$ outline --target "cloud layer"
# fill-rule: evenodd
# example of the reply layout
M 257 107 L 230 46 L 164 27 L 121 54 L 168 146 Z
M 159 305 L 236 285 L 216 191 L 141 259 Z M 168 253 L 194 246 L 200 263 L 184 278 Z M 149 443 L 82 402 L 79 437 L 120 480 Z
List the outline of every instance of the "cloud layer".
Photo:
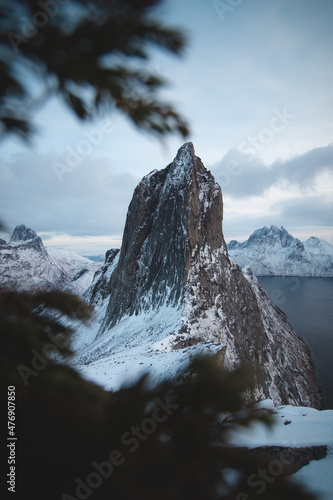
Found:
M 325 147 L 317 148 L 310 151 L 287 160 L 278 160 L 269 166 L 265 165 L 259 157 L 252 156 L 235 149 L 230 151 L 224 156 L 222 160 L 214 164 L 211 168 L 218 182 L 221 184 L 224 194 L 236 198 L 241 198 L 245 199 L 250 197 L 262 195 L 272 187 L 281 186 L 281 188 L 292 187 L 296 187 L 304 191 L 312 191 L 315 189 L 316 181 L 323 173 L 333 173 L 333 143 Z
M 250 156 L 241 151 L 231 150 L 224 156 L 222 160 L 214 164 L 211 169 L 222 188 L 225 204 L 224 228 L 227 239 L 238 238 L 243 239 L 256 229 L 265 225 L 283 225 L 292 233 L 319 236 L 332 242 L 333 204 L 332 196 L 333 184 L 333 143 L 325 147 L 317 148 L 289 159 L 276 161 L 270 165 L 265 165 L 259 157 Z
M 51 233 L 65 234 L 73 237 L 86 236 L 93 237 L 104 236 L 122 237 L 127 210 L 134 190 L 140 178 L 130 173 L 116 171 L 108 159 L 87 157 L 69 168 L 69 159 L 66 154 L 25 152 L 16 155 L 11 162 L 0 161 L 1 180 L 0 193 L 0 217 L 11 232 L 16 224 L 23 223 L 40 233 L 45 233 L 45 241 Z M 239 150 L 230 150 L 221 161 L 214 164 L 211 169 L 222 188 L 224 200 L 224 231 L 227 239 L 247 237 L 255 229 L 264 225 L 284 225 L 289 231 L 302 230 L 305 234 L 310 225 L 313 235 L 321 237 L 320 228 L 331 233 L 333 217 L 333 203 L 331 195 L 333 184 L 333 144 L 288 159 L 277 161 L 267 167 L 260 158 L 250 156 Z
M 137 179 L 133 175 L 126 173 L 117 173 L 108 160 L 101 158 L 95 160 L 90 157 L 81 160 L 75 168 L 65 170 L 60 174 L 60 165 L 69 166 L 65 155 L 59 155 L 55 153 L 42 153 L 25 152 L 16 155 L 13 161 L 9 163 L 0 160 L 1 181 L 0 190 L 0 217 L 11 231 L 17 224 L 23 223 L 39 232 L 52 232 L 64 233 L 76 236 L 86 235 L 90 236 L 122 234 L 127 210 Z

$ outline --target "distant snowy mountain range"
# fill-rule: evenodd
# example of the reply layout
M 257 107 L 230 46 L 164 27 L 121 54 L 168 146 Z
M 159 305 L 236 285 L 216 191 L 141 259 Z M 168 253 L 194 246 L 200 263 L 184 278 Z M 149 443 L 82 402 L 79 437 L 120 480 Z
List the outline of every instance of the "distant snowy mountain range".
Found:
M 249 239 L 241 243 L 233 239 L 228 245 L 228 250 L 229 254 L 236 262 L 240 267 L 244 269 L 249 267 L 256 276 L 288 276 L 333 277 L 333 245 L 330 244 L 319 238 L 311 237 L 304 242 L 294 237 L 283 227 L 279 228 L 273 225 L 270 228 L 264 227 L 253 232 Z
M 91 285 L 102 272 L 101 263 L 101 256 L 92 260 L 82 256 L 74 251 L 56 247 L 44 247 L 43 242 L 34 231 L 22 224 L 16 227 L 7 242 L 0 238 L 0 287 L 18 291 L 29 291 L 60 289 L 83 296 Z M 304 242 L 292 236 L 284 227 L 279 228 L 273 225 L 269 228 L 264 227 L 253 232 L 249 239 L 241 243 L 233 240 L 227 245 L 229 256 L 243 269 L 250 268 L 255 276 L 296 276 L 333 277 L 333 245 L 313 236 Z M 108 262 L 110 252 L 117 254 L 119 250 L 110 250 L 107 254 L 104 267 Z
M 73 251 L 59 248 L 45 248 L 42 241 L 34 231 L 22 224 L 16 227 L 8 243 L 0 238 L 0 287 L 9 290 L 14 290 L 20 292 L 32 292 L 43 290 L 62 289 L 74 293 L 81 294 L 88 288 L 99 265 Z

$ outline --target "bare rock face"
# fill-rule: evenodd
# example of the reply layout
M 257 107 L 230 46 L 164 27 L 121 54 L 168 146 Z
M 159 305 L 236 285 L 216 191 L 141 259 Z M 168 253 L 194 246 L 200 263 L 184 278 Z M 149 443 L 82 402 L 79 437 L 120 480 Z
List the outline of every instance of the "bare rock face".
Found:
M 109 281 L 112 273 L 119 259 L 119 249 L 111 249 L 106 252 L 104 264 L 98 270 L 95 274 L 91 285 L 87 293 L 86 299 L 91 302 L 97 309 L 100 304 L 109 294 Z
M 224 362 L 229 369 L 247 360 L 261 366 L 265 377 L 257 382 L 257 398 L 271 398 L 277 404 L 294 404 L 319 408 L 321 404 L 320 391 L 314 377 L 314 370 L 308 348 L 287 322 L 284 313 L 274 306 L 250 270 L 245 276 L 237 264 L 229 258 L 222 231 L 223 207 L 221 189 L 210 172 L 206 170 L 199 158 L 195 156 L 193 145 L 188 143 L 180 148 L 174 161 L 163 170 L 153 172 L 142 179 L 135 191 L 129 207 L 119 259 L 113 266 L 108 283 L 104 283 L 103 297 L 108 297 L 106 312 L 102 322 L 99 337 L 104 335 L 124 318 L 169 306 L 178 311 L 179 320 L 173 334 L 173 348 L 200 342 L 212 341 L 226 347 Z M 98 300 L 98 290 L 94 288 L 94 300 Z
M 23 224 L 16 226 L 13 232 L 10 240 L 10 244 L 13 243 L 25 243 L 32 240 L 37 240 L 39 239 L 41 241 L 35 231 L 27 227 Z

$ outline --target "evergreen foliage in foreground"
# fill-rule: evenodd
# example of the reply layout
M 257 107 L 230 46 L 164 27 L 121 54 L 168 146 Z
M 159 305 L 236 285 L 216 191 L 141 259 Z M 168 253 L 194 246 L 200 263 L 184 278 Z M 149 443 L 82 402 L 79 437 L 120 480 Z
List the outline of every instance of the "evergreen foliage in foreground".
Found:
M 177 132 L 183 137 L 188 136 L 188 125 L 171 104 L 162 101 L 157 97 L 160 90 L 166 83 L 160 75 L 147 69 L 147 64 L 156 48 L 179 56 L 185 47 L 185 38 L 182 32 L 164 25 L 154 13 L 163 0 L 14 0 L 7 2 L 0 0 L 0 136 L 12 132 L 28 140 L 34 131 L 30 115 L 48 99 L 55 95 L 59 96 L 80 120 L 86 120 L 99 114 L 101 110 L 118 110 L 140 129 L 159 136 Z M 38 82 L 39 95 L 32 91 L 32 79 Z
M 89 317 L 89 309 L 75 297 L 57 292 L 32 295 L 1 292 L 0 297 L 1 364 L 1 393 L 5 399 L 8 386 L 15 386 L 16 479 L 15 498 L 53 499 L 140 500 L 207 500 L 212 499 L 312 500 L 311 496 L 289 481 L 282 466 L 279 474 L 269 474 L 270 481 L 258 480 L 258 471 L 273 470 L 272 461 L 228 446 L 229 431 L 236 425 L 247 425 L 255 421 L 262 421 L 264 425 L 270 425 L 270 414 L 244 408 L 244 396 L 251 387 L 251 374 L 246 366 L 227 374 L 212 358 L 197 359 L 193 362 L 189 373 L 183 374 L 182 381 L 164 383 L 154 389 L 148 388 L 146 376 L 135 384 L 115 392 L 109 392 L 83 379 L 72 369 L 53 360 L 55 351 L 63 355 L 68 351 L 69 329 L 65 329 L 53 313 L 52 320 L 38 313 L 38 307 L 43 305 L 70 317 L 84 321 Z

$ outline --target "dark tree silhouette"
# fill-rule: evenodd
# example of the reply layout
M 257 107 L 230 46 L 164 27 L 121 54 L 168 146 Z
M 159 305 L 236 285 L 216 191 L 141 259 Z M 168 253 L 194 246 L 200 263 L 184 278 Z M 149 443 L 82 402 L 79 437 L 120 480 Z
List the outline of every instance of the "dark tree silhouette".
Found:
M 103 109 L 118 109 L 128 117 L 138 128 L 160 136 L 169 133 L 179 132 L 185 138 L 188 134 L 188 127 L 185 121 L 170 104 L 161 102 L 158 97 L 158 92 L 165 82 L 159 75 L 154 75 L 145 67 L 153 47 L 178 55 L 182 53 L 185 43 L 184 35 L 180 31 L 164 26 L 154 15 L 154 10 L 163 0 L 16 0 L 6 1 L 0 0 L 0 121 L 2 134 L 12 131 L 28 140 L 33 131 L 31 115 L 35 107 L 40 105 L 53 94 L 59 95 L 80 119 L 85 120 L 95 116 Z M 33 73 L 43 88 L 42 94 L 37 97 L 32 97 L 29 78 Z
M 229 434 L 236 424 L 244 426 L 255 421 L 270 424 L 270 413 L 256 411 L 248 402 L 244 408 L 252 381 L 251 371 L 246 367 L 227 373 L 211 358 L 197 359 L 180 380 L 163 383 L 153 389 L 148 387 L 146 376 L 132 386 L 111 393 L 83 379 L 70 367 L 56 362 L 54 356 L 68 354 L 68 341 L 71 331 L 63 326 L 65 316 L 84 321 L 89 318 L 89 308 L 74 297 L 56 292 L 31 295 L 2 292 L 0 298 L 1 393 L 4 399 L 9 387 L 10 395 L 14 385 L 15 400 L 15 499 L 32 498 L 36 500 L 85 500 L 89 498 L 99 500 L 115 499 L 120 500 L 212 500 L 217 499 L 240 500 L 258 499 L 265 500 L 313 500 L 313 497 L 289 481 L 286 468 L 265 483 L 249 482 L 249 477 L 257 477 L 259 472 L 269 470 L 269 462 L 277 458 L 256 455 L 245 450 L 230 447 Z M 52 317 L 40 313 L 40 304 L 53 310 Z M 6 462 L 4 470 L 9 470 Z

